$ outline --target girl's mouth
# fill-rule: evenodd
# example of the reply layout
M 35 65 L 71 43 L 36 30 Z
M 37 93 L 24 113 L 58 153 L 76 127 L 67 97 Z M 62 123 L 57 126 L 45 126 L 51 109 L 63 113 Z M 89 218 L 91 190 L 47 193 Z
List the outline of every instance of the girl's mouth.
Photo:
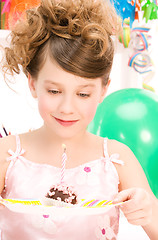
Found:
M 77 122 L 79 121 L 77 120 L 64 120 L 54 117 L 57 122 L 61 125 L 65 127 L 68 127 L 73 125 Z

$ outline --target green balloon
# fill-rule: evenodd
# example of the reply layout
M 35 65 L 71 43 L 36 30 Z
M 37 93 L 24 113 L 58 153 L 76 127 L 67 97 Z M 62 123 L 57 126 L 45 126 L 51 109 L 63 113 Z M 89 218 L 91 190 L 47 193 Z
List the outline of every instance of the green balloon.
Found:
M 127 89 L 123 89 L 115 92 L 107 96 L 102 103 L 98 106 L 96 114 L 93 120 L 88 127 L 88 131 L 97 135 L 111 139 L 117 140 L 127 145 L 134 153 L 143 168 L 149 182 L 151 188 L 156 197 L 158 197 L 158 96 L 154 93 L 147 90 L 134 88 Z

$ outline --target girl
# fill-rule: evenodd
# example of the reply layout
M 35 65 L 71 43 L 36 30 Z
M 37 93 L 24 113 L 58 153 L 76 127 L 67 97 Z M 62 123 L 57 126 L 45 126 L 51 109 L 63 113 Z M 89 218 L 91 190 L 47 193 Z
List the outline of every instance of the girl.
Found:
M 119 21 L 111 5 L 101 0 L 43 0 L 38 7 L 27 11 L 25 19 L 18 22 L 11 33 L 11 47 L 5 49 L 6 62 L 4 67 L 6 71 L 20 73 L 20 65 L 28 78 L 28 84 L 33 97 L 37 98 L 39 110 L 44 122 L 42 127 L 34 131 L 16 136 L 8 136 L 0 141 L 0 190 L 2 198 L 40 198 L 44 196 L 52 185 L 59 182 L 62 150 L 61 146 L 64 142 L 67 147 L 67 154 L 68 158 L 65 175 L 65 182 L 69 185 L 74 187 L 79 199 L 103 199 L 112 200 L 116 203 L 124 201 L 121 208 L 130 223 L 141 225 L 152 240 L 156 240 L 158 236 L 157 220 L 158 214 L 158 203 L 149 186 L 142 168 L 129 148 L 114 140 L 103 139 L 86 131 L 87 126 L 94 117 L 98 104 L 103 100 L 110 82 L 109 78 L 114 54 L 114 48 L 111 36 L 117 34 L 120 28 Z M 89 216 L 60 216 L 55 215 L 45 216 L 12 212 L 3 207 L 0 214 L 0 228 L 2 232 L 2 239 L 13 240 L 68 239 L 83 240 L 92 239 L 117 239 L 119 220 L 119 208 L 113 208 L 104 214 Z

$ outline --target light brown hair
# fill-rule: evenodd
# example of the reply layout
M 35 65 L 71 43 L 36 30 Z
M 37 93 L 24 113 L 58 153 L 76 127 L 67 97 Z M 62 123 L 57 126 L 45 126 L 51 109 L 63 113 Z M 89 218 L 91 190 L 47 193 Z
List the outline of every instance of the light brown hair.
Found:
M 112 65 L 114 53 L 113 41 L 111 37 L 113 35 L 117 35 L 121 24 L 112 5 L 105 0 L 42 0 L 40 5 L 36 8 L 27 10 L 25 18 L 18 21 L 11 32 L 11 42 L 10 47 L 5 48 L 5 53 L 6 61 L 4 65 L 5 70 L 10 72 L 11 74 L 15 73 L 20 74 L 20 65 L 21 65 L 25 74 L 29 73 L 35 78 L 37 78 L 39 70 L 41 69 L 45 62 L 47 54 L 53 59 L 65 70 L 80 77 L 91 78 L 103 77 L 103 83 L 106 84 L 108 80 Z

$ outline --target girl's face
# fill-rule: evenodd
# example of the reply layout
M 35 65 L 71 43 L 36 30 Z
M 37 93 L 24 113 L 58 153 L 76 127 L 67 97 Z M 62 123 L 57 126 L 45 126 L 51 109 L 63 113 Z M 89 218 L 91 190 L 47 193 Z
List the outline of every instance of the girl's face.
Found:
M 65 138 L 69 138 L 74 136 L 77 134 L 82 134 L 86 129 L 88 125 L 92 120 L 95 114 L 98 104 L 103 100 L 107 87 L 103 87 L 101 78 L 92 79 L 88 79 L 81 77 L 79 77 L 65 71 L 61 68 L 54 62 L 48 57 L 44 65 L 40 71 L 36 80 L 29 76 L 29 86 L 33 96 L 38 99 L 38 105 L 40 114 L 44 121 L 45 126 L 50 130 L 48 131 L 55 134 L 59 137 Z

